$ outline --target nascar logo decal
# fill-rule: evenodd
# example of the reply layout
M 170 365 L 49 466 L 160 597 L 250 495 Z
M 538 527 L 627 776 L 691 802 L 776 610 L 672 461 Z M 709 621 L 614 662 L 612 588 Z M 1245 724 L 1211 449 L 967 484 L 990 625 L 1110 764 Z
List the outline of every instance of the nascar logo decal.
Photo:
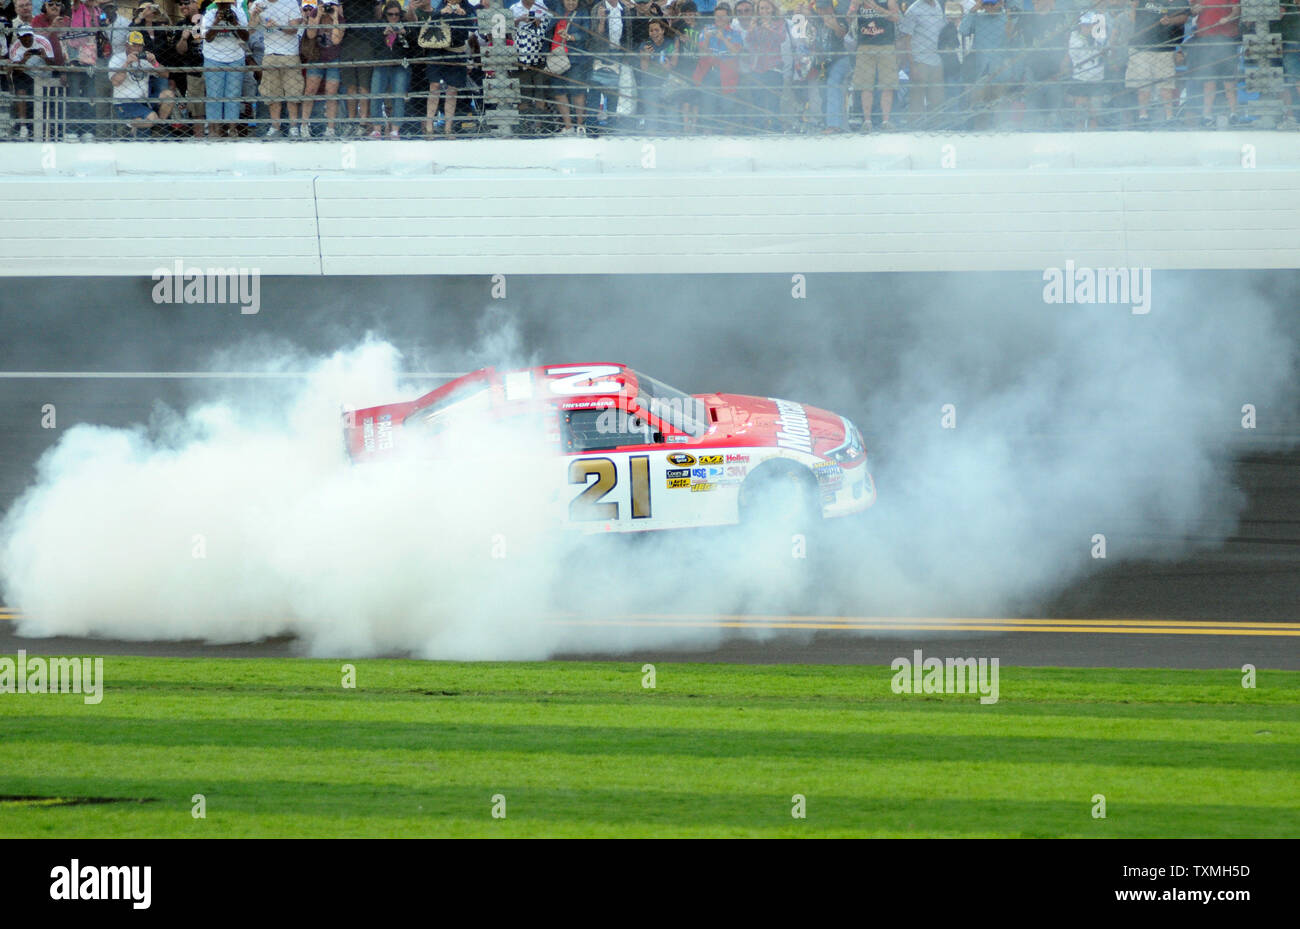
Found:
M 695 457 L 689 454 L 683 453 L 672 453 L 667 456 L 667 461 L 673 465 L 682 466 L 694 465 L 696 461 Z
M 775 422 L 778 427 L 777 444 L 781 447 L 797 450 L 811 454 L 812 450 L 811 437 L 807 415 L 801 404 L 772 398 L 768 398 L 777 406 L 779 416 Z

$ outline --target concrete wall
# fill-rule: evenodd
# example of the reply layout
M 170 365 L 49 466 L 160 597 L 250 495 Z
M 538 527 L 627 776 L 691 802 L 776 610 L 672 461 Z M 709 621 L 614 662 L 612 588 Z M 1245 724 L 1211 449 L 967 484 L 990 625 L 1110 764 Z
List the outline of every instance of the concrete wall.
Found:
M 1300 267 L 1300 135 L 1274 132 L 1216 132 L 779 139 L 476 140 L 459 142 L 28 144 L 0 145 L 0 190 L 7 220 L 0 228 L 0 275 L 144 275 L 173 263 L 257 267 L 265 274 L 516 274 L 1022 270 L 1076 264 L 1164 269 L 1271 269 Z

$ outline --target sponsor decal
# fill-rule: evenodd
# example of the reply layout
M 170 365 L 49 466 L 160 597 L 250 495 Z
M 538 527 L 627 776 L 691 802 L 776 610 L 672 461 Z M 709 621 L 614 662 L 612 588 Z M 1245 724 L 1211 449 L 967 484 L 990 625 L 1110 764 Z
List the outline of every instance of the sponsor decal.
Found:
M 715 465 L 722 464 L 724 459 L 722 455 L 702 455 L 698 457 L 699 464 L 710 465 Z
M 391 414 L 385 414 L 380 416 L 376 428 L 376 445 L 379 450 L 392 449 L 393 445 Z
M 715 489 L 716 485 L 712 483 L 691 483 L 691 492 L 710 492 Z
M 372 416 L 363 418 L 363 438 L 365 451 L 370 452 L 374 451 L 375 447 L 374 432 L 374 424 Z
M 749 462 L 750 458 L 748 455 L 736 454 L 727 454 L 724 461 L 728 464 L 745 464 Z
M 600 399 L 596 400 L 570 401 L 560 404 L 560 408 L 566 410 L 599 408 L 605 408 L 613 406 L 613 401 L 609 399 Z
M 620 392 L 622 385 L 618 380 L 607 379 L 620 374 L 621 367 L 613 365 L 572 365 L 546 369 L 546 375 L 552 379 L 549 383 L 550 388 L 555 394 L 570 395 L 609 394 Z
M 670 479 L 690 478 L 690 469 L 668 469 L 666 472 L 666 477 Z
M 707 481 L 708 477 L 708 469 L 704 468 L 695 468 L 691 470 L 691 476 L 692 480 Z
M 696 461 L 695 457 L 689 454 L 683 453 L 672 453 L 667 456 L 668 462 L 674 465 L 681 466 L 695 465 Z
M 726 469 L 726 474 L 729 478 L 733 478 L 737 479 L 742 478 L 747 474 L 747 467 L 743 465 L 729 465 Z
M 813 467 L 814 473 L 819 483 L 825 487 L 830 488 L 839 486 L 843 481 L 844 476 L 842 468 L 835 462 L 821 462 Z
M 811 433 L 806 412 L 801 404 L 769 397 L 777 407 L 779 415 L 775 422 L 778 428 L 776 435 L 778 447 L 812 453 Z
M 666 442 L 677 443 L 684 443 L 689 441 L 691 437 L 685 436 L 673 435 L 666 436 Z
M 667 480 L 666 484 L 669 489 L 681 488 L 691 486 L 689 478 L 676 478 Z

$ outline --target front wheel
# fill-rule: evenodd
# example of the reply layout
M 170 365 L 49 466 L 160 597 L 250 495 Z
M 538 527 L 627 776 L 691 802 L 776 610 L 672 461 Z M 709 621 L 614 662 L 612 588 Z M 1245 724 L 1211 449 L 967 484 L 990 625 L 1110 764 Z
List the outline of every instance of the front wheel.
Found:
M 802 532 L 806 533 L 821 522 L 822 517 L 816 482 L 808 470 L 792 463 L 761 468 L 751 475 L 741 487 L 739 504 L 741 524 L 758 529 L 791 533 Z

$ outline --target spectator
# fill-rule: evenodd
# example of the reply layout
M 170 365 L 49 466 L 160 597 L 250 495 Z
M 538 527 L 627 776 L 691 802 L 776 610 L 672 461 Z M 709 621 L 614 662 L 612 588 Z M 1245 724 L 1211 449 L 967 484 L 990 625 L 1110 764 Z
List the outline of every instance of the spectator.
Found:
M 632 8 L 626 12 L 630 29 L 629 48 L 640 50 L 649 38 L 649 24 L 656 20 L 662 20 L 666 17 L 661 5 L 653 0 L 634 0 Z
M 131 30 L 140 32 L 144 36 L 145 50 L 156 57 L 161 53 L 165 54 L 164 50 L 170 35 L 170 20 L 157 4 L 150 2 L 144 2 L 136 9 L 131 22 Z M 156 89 L 159 78 L 151 75 L 152 86 Z
M 675 42 L 668 34 L 664 22 L 656 19 L 649 23 L 647 41 L 641 46 L 641 82 L 639 90 L 643 104 L 642 112 L 645 117 L 645 131 L 650 134 L 664 134 L 670 131 L 670 124 L 667 95 L 668 91 L 668 80 L 676 68 L 678 55 Z
M 269 138 L 280 136 L 281 108 L 287 108 L 290 137 L 298 137 L 299 100 L 305 88 L 299 49 L 301 27 L 303 20 L 297 0 L 254 0 L 250 10 L 250 25 L 261 28 L 264 39 L 264 53 L 261 63 L 263 76 L 258 91 L 267 102 L 271 125 L 265 134 Z
M 712 22 L 702 30 L 697 46 L 699 59 L 693 79 L 701 88 L 703 114 L 706 118 L 706 129 L 711 132 L 735 131 L 738 111 L 736 97 L 739 80 L 738 60 L 743 50 L 740 34 L 731 28 L 732 8 L 725 2 L 719 2 L 714 9 Z
M 52 45 L 46 37 L 36 34 L 29 21 L 22 19 L 23 14 L 20 6 L 16 13 L 18 20 L 14 30 L 14 37 L 9 50 L 9 59 L 14 65 L 13 81 L 16 95 L 20 95 L 17 106 L 19 125 L 19 137 L 22 141 L 28 138 L 31 130 L 27 120 L 27 102 L 21 99 L 24 95 L 30 100 L 34 95 L 35 75 L 50 73 L 55 57 Z M 28 0 L 27 10 L 30 17 L 30 4 Z
M 550 73 L 549 80 L 551 93 L 562 123 L 561 134 L 586 135 L 585 110 L 591 67 L 591 59 L 587 49 L 590 38 L 590 22 L 586 12 L 579 9 L 579 0 L 563 0 L 562 8 L 555 15 L 549 43 L 550 54 L 563 54 L 569 59 L 569 68 L 562 73 Z
M 1100 33 L 1101 13 L 1089 12 L 1081 16 L 1069 41 L 1068 49 L 1072 67 L 1071 81 L 1067 93 L 1074 102 L 1076 107 L 1085 111 L 1083 129 L 1096 129 L 1097 102 L 1104 92 L 1104 43 L 1097 38 Z
M 1106 48 L 1103 59 L 1105 88 L 1103 92 L 1104 108 L 1101 124 L 1108 127 L 1130 124 L 1134 110 L 1135 94 L 1127 89 L 1125 81 L 1134 24 L 1132 0 L 1098 0 L 1097 15 L 1106 19 L 1102 34 L 1097 37 Z
M 150 85 L 153 76 L 166 77 L 166 72 L 161 69 L 155 55 L 146 49 L 144 35 L 139 31 L 131 31 L 125 50 L 112 56 L 108 65 L 116 115 L 127 123 L 133 136 L 141 129 L 148 130 L 170 115 L 174 95 L 170 89 L 164 88 L 159 93 L 160 102 L 156 109 L 151 102 Z
M 764 131 L 776 131 L 780 125 L 780 104 L 783 69 L 782 47 L 787 37 L 784 24 L 780 17 L 775 0 L 759 0 L 757 7 L 758 14 L 752 28 L 745 36 L 746 52 L 751 57 L 754 86 L 751 100 L 757 112 L 758 128 Z
M 68 141 L 90 142 L 94 140 L 91 120 L 94 114 L 95 70 L 99 60 L 97 36 L 101 20 L 99 0 L 76 0 L 68 17 L 68 28 L 63 34 L 64 53 L 68 63 L 67 82 L 69 129 Z
M 698 61 L 697 51 L 700 33 L 696 25 L 698 13 L 694 0 L 682 0 L 671 5 L 671 15 L 675 18 L 669 22 L 669 30 L 675 41 L 678 52 L 678 61 L 675 76 L 672 81 L 675 91 L 669 95 L 669 103 L 680 110 L 682 130 L 689 135 L 697 130 L 699 111 L 699 93 L 694 84 L 694 74 Z
M 945 23 L 938 40 L 939 55 L 943 63 L 945 107 L 950 113 L 961 96 L 962 66 L 960 49 L 961 41 L 959 30 L 963 15 L 962 3 L 957 0 L 949 0 L 944 4 Z M 1065 36 L 1062 36 L 1062 57 L 1064 54 Z
M 208 97 L 206 112 L 212 138 L 236 137 L 240 106 L 239 96 L 242 90 L 248 21 L 244 11 L 230 0 L 216 0 L 204 13 L 201 20 L 204 60 L 204 79 Z
M 303 7 L 304 32 L 302 43 L 312 43 L 309 56 L 315 63 L 306 69 L 304 93 L 305 99 L 301 113 L 302 129 L 300 135 L 305 138 L 311 135 L 310 124 L 318 91 L 323 90 L 326 125 L 324 137 L 335 138 L 337 134 L 335 127 L 341 78 L 340 58 L 345 29 L 341 7 L 333 0 L 325 0 L 319 7 L 307 2 Z
M 1185 24 L 1190 14 L 1189 0 L 1140 0 L 1134 12 L 1133 35 L 1125 79 L 1126 86 L 1137 93 L 1137 121 L 1140 128 L 1150 124 L 1148 108 L 1153 92 L 1158 92 L 1163 105 L 1166 123 L 1174 120 L 1175 73 L 1174 54 L 1183 37 Z
M 41 8 L 41 12 L 32 18 L 31 23 L 37 35 L 45 37 L 53 49 L 55 57 L 55 66 L 61 70 L 66 63 L 62 40 L 63 30 L 68 26 L 70 21 L 64 10 L 63 0 L 48 0 Z
M 443 6 L 429 18 L 419 34 L 418 43 L 427 56 L 426 73 L 429 82 L 424 127 L 425 136 L 432 136 L 440 98 L 443 102 L 443 133 L 446 138 L 453 138 L 455 131 L 455 117 L 458 92 L 466 86 L 468 73 L 470 37 L 477 23 L 461 0 L 446 0 Z
M 519 86 L 519 111 L 527 133 L 534 133 L 540 130 L 541 115 L 545 108 L 549 83 L 544 67 L 547 37 L 551 31 L 551 17 L 544 0 L 520 0 L 511 6 L 509 11 L 514 23 Z
M 1214 128 L 1213 112 L 1217 89 L 1221 86 L 1229 108 L 1229 124 L 1238 125 L 1236 85 L 1239 29 L 1239 0 L 1192 0 L 1190 8 L 1196 19 L 1196 35 L 1189 44 L 1189 70 L 1193 78 L 1200 80 L 1203 94 L 1201 128 Z
M 370 89 L 373 102 L 373 125 L 369 137 L 376 139 L 381 138 L 386 130 L 390 138 L 397 139 L 405 122 L 406 97 L 410 86 L 410 60 L 418 54 L 418 29 L 406 22 L 400 0 L 386 0 L 382 12 L 386 27 L 376 35 L 377 45 L 373 56 L 376 60 Z
M 593 83 L 599 85 L 588 97 L 592 111 L 598 111 L 600 94 L 604 96 L 607 128 L 612 131 L 619 127 L 618 106 L 620 89 L 623 85 L 621 72 L 624 65 L 634 66 L 634 61 L 629 55 L 631 36 L 627 15 L 619 0 L 595 0 L 590 9 L 593 37 L 591 49 L 596 61 L 593 65 Z
M 197 138 L 203 137 L 204 103 L 205 89 L 202 70 L 203 62 L 201 15 L 198 11 L 198 0 L 179 0 L 177 8 L 177 29 L 170 37 L 170 53 L 168 57 L 159 59 L 168 69 L 176 94 L 184 99 L 193 134 Z
M 945 104 L 945 85 L 943 63 L 939 53 L 939 36 L 947 22 L 941 0 L 914 0 L 900 18 L 897 31 L 900 36 L 897 43 L 901 66 L 908 72 L 908 99 L 912 128 L 919 128 L 925 124 L 924 119 L 928 115 L 930 127 L 936 125 L 936 117 Z M 884 116 L 884 94 L 882 90 L 882 116 Z M 863 41 L 860 35 L 859 50 Z
M 894 95 L 898 88 L 899 63 L 896 44 L 896 26 L 902 18 L 896 0 L 853 0 L 849 8 L 850 19 L 854 26 L 857 42 L 856 61 L 852 76 L 853 86 L 860 94 L 864 117 L 862 131 L 871 132 L 873 123 L 874 91 L 879 89 L 881 108 L 881 129 L 889 132 L 893 127 L 891 117 Z M 828 126 L 841 124 L 831 121 L 828 106 Z M 828 77 L 828 92 L 832 81 Z
M 735 0 L 733 18 L 730 26 L 740 37 L 742 49 L 737 57 L 738 79 L 738 86 L 735 99 L 737 117 L 735 122 L 737 129 L 743 132 L 752 132 L 758 128 L 757 112 L 755 104 L 755 92 L 754 56 L 749 50 L 747 37 L 754 27 L 754 8 L 752 0 Z
M 1300 4 L 1295 0 L 1286 0 L 1282 5 L 1282 16 L 1277 26 L 1283 42 L 1282 66 L 1284 73 L 1284 85 L 1283 94 L 1284 110 L 1280 128 L 1294 128 L 1295 123 L 1294 98 L 1295 88 L 1300 80 Z
M 122 13 L 115 2 L 110 2 L 100 5 L 107 19 L 108 31 L 111 46 L 110 57 L 125 50 L 128 35 L 132 30 L 131 17 Z
M 1057 8 L 1057 0 L 1035 0 L 1034 12 L 1021 17 L 1021 32 L 1026 46 L 1025 79 L 1027 86 L 1027 100 L 1028 120 L 1033 127 L 1059 129 L 1064 100 L 1064 85 L 1070 74 L 1069 41 L 1078 18 Z
M 979 4 L 964 16 L 959 33 L 973 38 L 965 69 L 970 105 L 975 112 L 974 126 L 977 130 L 990 128 L 1000 121 L 1002 103 L 1010 76 L 1009 50 L 1011 45 L 1011 23 L 1002 0 L 980 0 Z
M 374 0 L 341 0 L 342 20 L 349 24 L 345 30 L 340 56 L 340 63 L 345 107 L 343 131 L 345 135 L 359 135 L 369 115 L 369 94 L 373 76 L 374 42 L 379 22 L 380 5 Z

